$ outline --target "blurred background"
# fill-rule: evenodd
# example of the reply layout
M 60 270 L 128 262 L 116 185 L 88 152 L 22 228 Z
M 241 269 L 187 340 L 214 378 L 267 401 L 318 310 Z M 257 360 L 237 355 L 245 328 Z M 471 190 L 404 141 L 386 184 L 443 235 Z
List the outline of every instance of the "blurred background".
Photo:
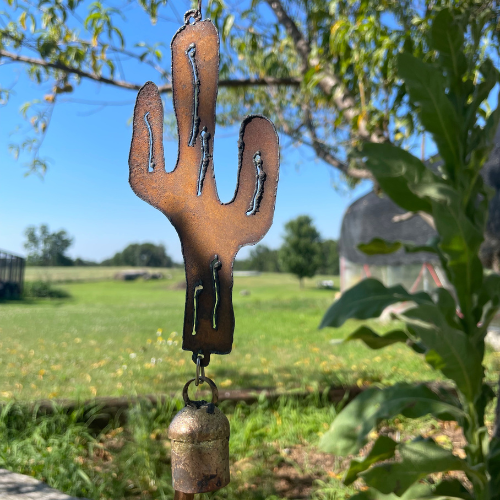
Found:
M 194 6 L 187 0 L 92 1 L 80 0 L 5 1 L 0 14 L 0 403 L 0 467 L 32 475 L 69 494 L 91 498 L 171 498 L 168 423 L 179 405 L 179 392 L 194 372 L 190 353 L 181 350 L 185 287 L 180 239 L 166 218 L 136 196 L 128 184 L 128 157 L 132 132 L 131 119 L 137 90 L 149 79 L 161 86 L 165 110 L 165 154 L 167 170 L 172 170 L 178 149 L 171 95 L 170 40 L 184 21 L 184 12 Z M 365 278 L 376 277 L 388 286 L 402 284 L 414 293 L 449 286 L 438 259 L 429 253 L 365 255 L 357 247 L 376 238 L 425 244 L 437 232 L 420 217 L 410 217 L 383 194 L 355 151 L 362 142 L 389 142 L 404 147 L 435 170 L 439 165 L 435 145 L 420 123 L 395 68 L 395 56 L 404 49 L 418 56 L 426 53 L 430 24 L 440 8 L 451 5 L 463 14 L 470 5 L 460 2 L 348 2 L 331 0 L 204 0 L 203 15 L 216 23 L 221 37 L 220 82 L 214 150 L 214 166 L 220 200 L 231 201 L 236 184 L 239 124 L 248 113 L 263 113 L 278 127 L 282 159 L 274 224 L 260 244 L 242 249 L 235 258 L 233 295 L 236 327 L 232 354 L 213 357 L 206 374 L 218 384 L 231 425 L 231 487 L 210 496 L 229 498 L 348 498 L 360 485 L 341 484 L 347 461 L 319 450 L 317 443 L 347 399 L 374 384 L 388 385 L 404 381 L 438 381 L 442 378 L 417 355 L 396 344 L 378 353 L 360 344 L 340 344 L 361 323 L 352 319 L 339 328 L 317 329 L 326 310 L 341 294 Z M 481 257 L 486 268 L 500 270 L 500 195 L 495 191 Z M 499 62 L 498 7 L 494 2 L 483 5 L 482 45 L 470 48 Z M 464 446 L 449 427 L 428 416 L 418 429 L 453 448 Z M 500 185 L 500 134 L 483 174 L 485 182 L 498 191 Z M 36 402 L 51 408 L 48 416 L 33 418 L 29 405 L 9 413 L 13 402 Z M 411 437 L 416 429 L 398 417 L 387 424 L 390 431 Z M 491 348 L 485 358 L 491 380 L 496 379 L 497 355 Z M 395 328 L 388 315 L 374 322 L 380 334 Z M 96 399 L 97 406 L 79 404 Z M 130 404 L 126 423 L 122 412 Z

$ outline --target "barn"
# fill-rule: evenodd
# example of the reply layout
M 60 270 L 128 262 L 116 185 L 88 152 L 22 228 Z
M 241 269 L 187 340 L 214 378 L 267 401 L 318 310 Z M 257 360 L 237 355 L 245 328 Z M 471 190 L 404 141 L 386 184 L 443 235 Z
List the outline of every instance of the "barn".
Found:
M 380 280 L 388 287 L 399 283 L 412 292 L 421 291 L 430 291 L 436 287 L 448 285 L 436 254 L 426 253 L 407 253 L 402 249 L 392 254 L 369 256 L 358 250 L 358 245 L 379 238 L 388 241 L 412 242 L 419 245 L 423 245 L 436 235 L 435 230 L 419 216 L 406 219 L 401 217 L 404 211 L 384 195 L 378 195 L 373 191 L 352 203 L 345 213 L 342 224 L 339 249 L 340 257 L 341 293 L 366 277 L 374 277 Z M 482 171 L 483 180 L 496 191 L 490 203 L 489 215 L 484 242 L 481 249 L 481 259 L 486 267 L 500 273 L 500 127 L 498 128 L 492 152 Z M 434 161 L 431 168 L 438 168 L 439 162 Z
M 392 242 L 397 241 L 412 242 L 419 245 L 424 245 L 436 234 L 435 230 L 419 216 L 406 219 L 401 217 L 405 212 L 387 197 L 371 191 L 350 205 L 345 214 L 342 222 L 339 253 L 340 253 L 340 267 L 341 293 L 365 278 L 370 277 L 377 278 L 387 286 L 402 284 L 410 291 L 429 291 L 445 284 L 446 279 L 435 254 L 423 252 L 415 253 L 408 253 L 401 249 L 394 253 L 382 255 L 367 255 L 357 249 L 359 244 L 369 242 L 375 238 L 380 238 Z

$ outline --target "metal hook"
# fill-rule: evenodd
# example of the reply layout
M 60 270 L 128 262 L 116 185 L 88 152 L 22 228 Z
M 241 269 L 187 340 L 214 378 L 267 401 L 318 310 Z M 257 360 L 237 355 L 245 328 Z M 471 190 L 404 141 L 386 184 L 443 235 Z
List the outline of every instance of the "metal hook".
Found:
M 201 356 L 198 356 L 196 362 L 196 370 L 195 385 L 198 386 L 204 381 L 205 377 L 205 367 L 201 365 Z
M 191 18 L 193 18 L 195 23 L 202 19 L 202 14 L 201 10 L 202 6 L 202 0 L 198 0 L 198 8 L 196 9 L 192 9 L 187 11 L 184 16 L 184 20 L 185 24 L 189 24 Z

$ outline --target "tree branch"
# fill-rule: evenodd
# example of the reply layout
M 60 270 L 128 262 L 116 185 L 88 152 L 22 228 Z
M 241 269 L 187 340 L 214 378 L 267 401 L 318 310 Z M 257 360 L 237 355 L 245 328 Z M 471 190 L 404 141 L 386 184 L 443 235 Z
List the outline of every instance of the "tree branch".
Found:
M 289 17 L 280 0 L 266 0 L 269 5 L 277 17 L 279 23 L 283 25 L 287 34 L 292 38 L 296 50 L 301 60 L 301 69 L 302 73 L 306 73 L 310 66 L 309 59 L 311 51 L 311 47 L 302 34 L 293 20 Z
M 346 175 L 356 179 L 367 179 L 374 180 L 370 171 L 366 169 L 353 168 L 346 163 L 342 162 L 332 155 L 329 147 L 325 145 L 323 141 L 318 138 L 315 125 L 314 124 L 310 110 L 307 106 L 305 109 L 305 120 L 304 118 L 305 125 L 309 132 L 312 141 L 311 145 L 317 155 L 327 163 L 332 166 L 338 169 Z
M 42 67 L 55 69 L 70 74 L 74 74 L 87 79 L 121 88 L 138 91 L 143 85 L 120 80 L 109 78 L 69 66 L 61 62 L 54 62 L 22 55 L 10 52 L 4 50 L 0 50 L 0 59 L 3 57 L 9 60 Z M 265 78 L 247 78 L 219 80 L 219 87 L 232 88 L 237 88 L 259 86 L 300 86 L 301 82 L 300 78 L 289 77 L 284 78 L 263 77 Z M 165 84 L 158 86 L 160 93 L 168 93 L 172 92 L 172 84 Z
M 425 212 L 420 211 L 418 212 L 407 212 L 393 217 L 391 221 L 395 223 L 402 222 L 409 220 L 418 215 L 430 226 L 435 230 L 436 230 L 435 222 L 433 217 Z
M 269 5 L 275 14 L 280 24 L 284 27 L 286 32 L 292 38 L 296 50 L 301 60 L 301 71 L 304 76 L 311 67 L 316 66 L 321 62 L 316 58 L 310 60 L 311 48 L 303 35 L 298 28 L 295 22 L 289 17 L 280 0 L 265 0 Z M 331 96 L 338 110 L 344 113 L 346 120 L 349 122 L 353 121 L 359 115 L 354 98 L 345 87 L 342 81 L 338 76 L 331 72 L 325 72 L 322 77 L 318 82 L 318 86 L 326 95 Z M 359 136 L 364 140 L 372 142 L 385 142 L 387 139 L 382 130 L 376 130 L 372 133 L 369 132 L 366 125 L 366 118 L 359 120 L 358 131 Z

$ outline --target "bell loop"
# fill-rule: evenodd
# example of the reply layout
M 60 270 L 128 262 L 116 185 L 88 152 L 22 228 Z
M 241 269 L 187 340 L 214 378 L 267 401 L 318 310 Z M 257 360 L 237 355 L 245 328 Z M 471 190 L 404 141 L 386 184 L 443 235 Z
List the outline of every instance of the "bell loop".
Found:
M 186 25 L 190 23 L 190 19 L 193 18 L 195 23 L 199 21 L 201 21 L 202 18 L 201 9 L 191 9 L 186 12 L 184 16 L 184 22 Z M 199 2 L 199 7 L 201 3 L 202 2 Z
M 183 389 L 183 398 L 186 406 L 198 407 L 208 404 L 204 401 L 194 401 L 189 398 L 188 391 L 190 384 L 196 381 L 194 377 L 186 383 Z M 210 387 L 212 391 L 212 402 L 208 405 L 216 405 L 218 401 L 218 390 L 216 384 L 209 378 L 202 375 L 198 379 L 202 382 L 207 382 Z

